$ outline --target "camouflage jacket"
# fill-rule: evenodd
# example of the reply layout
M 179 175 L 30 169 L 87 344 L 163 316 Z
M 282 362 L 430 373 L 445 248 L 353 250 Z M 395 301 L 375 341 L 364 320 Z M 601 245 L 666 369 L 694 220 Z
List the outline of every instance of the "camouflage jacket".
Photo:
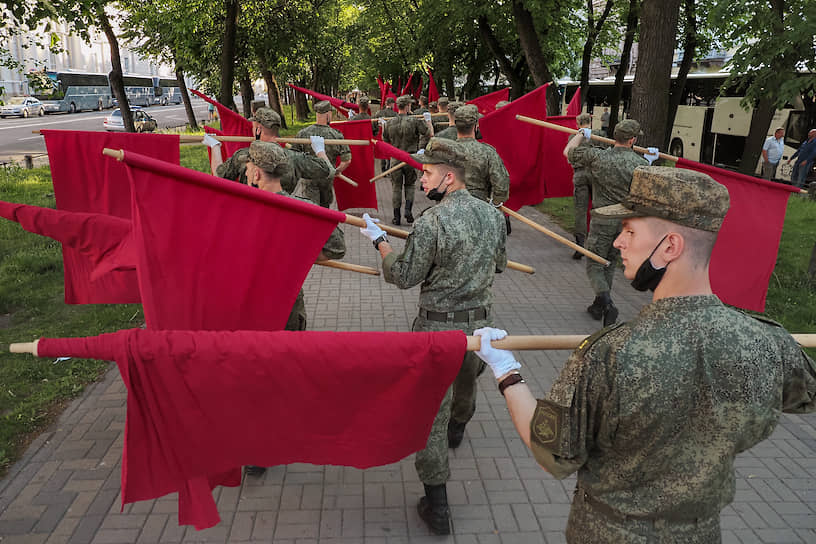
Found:
M 326 139 L 344 139 L 343 134 L 339 131 L 328 126 L 323 125 L 314 124 L 301 130 L 297 133 L 297 138 L 308 138 L 313 135 L 320 136 Z M 333 167 L 338 166 L 338 156 L 342 162 L 351 160 L 351 153 L 348 145 L 325 145 L 326 153 Z M 309 154 L 314 154 L 310 145 L 302 144 L 293 145 L 294 150 Z M 316 178 L 306 178 L 310 180 Z
M 457 140 L 458 136 L 457 130 L 455 126 L 449 126 L 437 132 L 435 128 L 435 137 L 443 138 L 451 140 Z
M 303 178 L 310 179 L 333 176 L 334 171 L 323 159 L 311 154 L 303 153 L 284 148 L 288 159 L 288 163 L 283 170 L 281 181 L 282 188 L 289 193 L 293 191 L 299 179 Z M 246 171 L 246 164 L 249 159 L 249 147 L 239 149 L 216 169 L 217 176 L 247 184 Z
M 402 150 L 410 153 L 414 153 L 420 148 L 424 147 L 430 137 L 430 131 L 426 123 L 422 119 L 409 117 L 403 114 L 389 121 L 383 132 L 383 140 L 388 143 Z
M 385 280 L 402 289 L 407 289 L 421 283 L 419 306 L 429 311 L 448 312 L 490 306 L 492 302 L 492 284 L 495 273 L 503 271 L 507 262 L 505 248 L 506 233 L 502 214 L 490 205 L 471 196 L 465 188 L 445 195 L 439 204 L 428 209 L 418 218 L 401 254 L 393 252 L 384 258 L 382 266 Z
M 816 365 L 780 325 L 751 317 L 723 305 L 715 295 L 664 298 L 645 306 L 635 320 L 597 332 L 572 354 L 546 398 L 539 401 L 531 424 L 531 446 L 537 461 L 559 479 L 578 470 L 578 486 L 601 503 L 625 515 L 689 519 L 715 517 L 735 496 L 734 457 L 771 435 L 782 411 L 798 413 L 816 411 Z
M 592 177 L 592 204 L 594 208 L 621 203 L 628 195 L 633 175 L 634 169 L 639 166 L 648 166 L 648 161 L 631 149 L 623 147 L 611 147 L 603 149 L 588 145 L 577 147 L 569 151 L 568 160 L 573 167 L 586 168 Z
M 591 187 L 592 175 L 587 167 L 572 164 L 574 173 L 573 176 L 573 182 L 574 186 L 586 185 Z M 584 140 L 578 146 L 585 146 L 594 147 L 600 149 L 605 149 L 610 146 L 591 140 Z M 597 130 L 592 133 L 602 137 L 602 134 Z M 574 135 L 569 138 L 571 139 L 576 136 Z
M 509 195 L 510 179 L 502 160 L 494 148 L 488 144 L 479 142 L 474 138 L 458 138 L 457 141 L 464 149 L 468 157 L 468 162 L 465 171 L 465 179 L 468 190 L 472 195 L 488 202 L 492 197 L 493 204 L 497 205 L 506 201 Z

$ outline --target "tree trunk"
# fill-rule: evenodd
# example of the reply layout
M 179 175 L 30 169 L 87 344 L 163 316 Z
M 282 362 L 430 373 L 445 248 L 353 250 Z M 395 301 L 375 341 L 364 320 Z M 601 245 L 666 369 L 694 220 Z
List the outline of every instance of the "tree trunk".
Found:
M 511 62 L 503 50 L 490 25 L 486 17 L 483 15 L 478 18 L 479 34 L 482 42 L 492 54 L 498 65 L 500 72 L 507 78 L 511 86 L 510 95 L 511 101 L 523 95 L 527 77 L 522 77 L 523 69 L 518 67 L 526 62 L 522 59 L 515 64 Z
M 198 130 L 197 122 L 195 118 L 195 114 L 193 109 L 184 77 L 184 72 L 177 64 L 175 72 L 177 81 L 188 119 L 189 127 L 194 131 Z
M 749 175 L 754 175 L 760 158 L 763 145 L 768 133 L 776 110 L 773 99 L 765 97 L 759 100 L 758 107 L 754 110 L 742 157 L 739 166 L 739 172 Z
M 638 139 L 638 144 L 645 147 L 649 146 L 662 147 L 664 140 L 669 108 L 669 96 L 672 64 L 676 41 L 680 0 L 642 0 L 638 66 L 632 88 L 632 105 L 629 113 L 640 123 L 644 136 Z
M 222 52 L 220 65 L 221 73 L 221 81 L 219 93 L 219 102 L 224 105 L 236 111 L 233 95 L 235 54 L 235 46 L 237 31 L 237 20 L 239 9 L 239 0 L 226 0 L 226 14 L 224 26 L 224 37 L 222 43 Z
M 280 97 L 280 91 L 274 74 L 264 65 L 261 70 L 264 79 L 267 86 L 268 103 L 269 107 L 276 111 L 281 116 L 282 128 L 285 129 L 288 127 L 282 108 Z
M 598 36 L 605 22 L 609 15 L 614 4 L 614 0 L 607 0 L 604 10 L 596 22 L 594 18 L 593 0 L 587 0 L 587 40 L 584 45 L 582 56 L 582 60 L 580 81 L 581 97 L 580 99 L 582 107 L 586 102 L 589 89 L 589 71 L 592 58 L 592 52 Z
M 664 145 L 660 148 L 668 150 L 670 145 L 673 126 L 677 111 L 683 99 L 688 74 L 691 68 L 696 51 L 698 39 L 697 34 L 697 23 L 695 9 L 695 0 L 684 0 L 685 25 L 683 58 L 681 62 L 677 76 L 672 86 L 664 138 Z
M 554 80 L 547 61 L 541 48 L 539 37 L 534 25 L 532 15 L 524 6 L 521 0 L 513 0 L 513 16 L 522 49 L 535 84 L 537 88 Z M 547 91 L 547 115 L 556 115 L 560 114 L 560 101 L 556 87 L 551 85 Z
M 303 122 L 307 120 L 310 112 L 306 97 L 304 93 L 297 91 L 296 90 L 293 94 L 295 110 L 298 122 Z M 303 86 L 303 82 L 299 82 L 297 86 Z
M 611 138 L 614 133 L 614 128 L 618 121 L 619 117 L 619 108 L 622 95 L 624 78 L 629 68 L 632 47 L 639 20 L 639 16 L 640 0 L 630 0 L 627 15 L 627 25 L 624 42 L 621 54 L 620 63 L 615 79 L 615 83 L 612 94 L 610 106 L 610 116 L 608 130 L 608 134 Z
M 117 38 L 111 26 L 103 5 L 98 5 L 98 19 L 109 43 L 111 51 L 111 61 L 112 69 L 109 75 L 109 79 L 114 95 L 118 102 L 124 125 L 125 131 L 130 132 L 135 132 L 135 126 L 132 114 L 127 97 L 122 75 L 123 73 L 121 63 L 120 52 Z
M 254 91 L 252 87 L 252 82 L 248 72 L 242 75 L 239 82 L 240 86 L 243 113 L 244 117 L 248 118 L 252 116 L 251 104 L 254 99 Z

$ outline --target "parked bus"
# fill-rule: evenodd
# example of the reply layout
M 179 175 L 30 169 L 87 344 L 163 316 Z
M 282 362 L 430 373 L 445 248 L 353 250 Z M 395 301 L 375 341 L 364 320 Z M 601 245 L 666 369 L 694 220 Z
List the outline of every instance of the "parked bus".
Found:
M 46 113 L 61 112 L 67 112 L 72 113 L 84 110 L 101 110 L 112 106 L 112 96 L 107 76 L 103 74 L 91 74 L 87 73 L 46 71 L 29 74 L 29 85 L 33 92 L 32 94 L 44 104 Z
M 157 77 L 153 77 L 154 97 L 154 103 L 164 106 L 168 104 L 182 104 L 182 99 L 177 79 L 166 79 Z
M 125 75 L 123 78 L 126 96 L 130 105 L 151 106 L 154 102 L 154 91 L 153 78 L 144 76 L 131 76 Z
M 684 91 L 683 100 L 677 111 L 667 152 L 672 155 L 733 170 L 739 168 L 753 113 L 742 108 L 740 104 L 742 97 L 732 88 L 724 87 L 728 72 L 689 74 Z M 768 136 L 772 135 L 776 127 L 785 127 L 785 146 L 777 174 L 777 179 L 789 181 L 792 167 L 786 164 L 787 160 L 805 140 L 809 129 L 816 127 L 816 115 L 807 112 L 801 99 L 776 112 L 769 128 Z M 614 77 L 589 82 L 589 93 L 583 111 L 593 114 L 592 129 L 600 129 L 602 109 L 608 107 L 614 84 Z M 622 119 L 628 113 L 631 100 L 633 76 L 626 76 L 621 99 Z M 566 111 L 566 107 L 581 82 L 567 81 L 560 84 L 562 92 L 562 111 Z M 756 168 L 756 174 L 761 174 L 761 159 Z

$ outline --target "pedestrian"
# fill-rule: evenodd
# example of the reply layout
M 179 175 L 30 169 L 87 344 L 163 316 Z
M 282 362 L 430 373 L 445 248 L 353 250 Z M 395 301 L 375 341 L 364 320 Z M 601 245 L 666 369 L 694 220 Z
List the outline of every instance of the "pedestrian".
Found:
M 775 129 L 773 136 L 768 137 L 765 141 L 762 148 L 762 179 L 771 180 L 775 179 L 778 166 L 783 154 L 784 148 L 784 137 L 785 131 L 783 127 L 779 127 Z
M 812 168 L 813 163 L 816 158 L 816 129 L 811 129 L 808 133 L 807 140 L 801 143 L 800 146 L 787 162 L 789 165 L 793 160 L 798 158 L 791 173 L 791 183 L 798 187 L 802 188 Z
M 476 331 L 482 342 L 479 354 L 491 368 L 508 405 L 514 425 L 540 465 L 559 480 L 577 472 L 577 482 L 566 530 L 567 543 L 716 543 L 721 542 L 720 511 L 735 499 L 735 457 L 770 436 L 782 412 L 801 413 L 816 411 L 816 364 L 781 326 L 761 316 L 752 316 L 726 306 L 710 291 L 709 258 L 729 205 L 728 190 L 705 174 L 689 170 L 661 167 L 637 167 L 629 196 L 622 204 L 593 209 L 593 217 L 623 218 L 624 229 L 614 243 L 622 252 L 625 276 L 637 289 L 653 289 L 653 299 L 634 320 L 605 329 L 587 338 L 569 358 L 545 398 L 536 400 L 521 378 L 520 365 L 510 352 L 492 348 L 489 342 L 507 334 L 494 328 Z
M 604 137 L 608 137 L 608 132 L 610 121 L 610 115 L 608 107 L 604 107 L 603 112 L 601 116 L 601 132 Z

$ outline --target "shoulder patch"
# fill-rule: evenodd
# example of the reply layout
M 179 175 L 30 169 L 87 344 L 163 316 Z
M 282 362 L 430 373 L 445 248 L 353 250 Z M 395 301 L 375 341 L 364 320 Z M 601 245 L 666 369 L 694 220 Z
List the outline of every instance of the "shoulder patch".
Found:
M 531 423 L 532 439 L 540 445 L 552 451 L 557 450 L 557 446 L 562 443 L 561 435 L 564 431 L 563 424 L 564 419 L 563 414 L 565 408 L 550 402 L 545 399 L 539 399 Z
M 615 323 L 615 324 L 605 327 L 594 333 L 582 341 L 576 349 L 576 352 L 584 353 L 596 342 L 601 338 L 607 334 L 611 332 L 624 325 L 626 323 Z

